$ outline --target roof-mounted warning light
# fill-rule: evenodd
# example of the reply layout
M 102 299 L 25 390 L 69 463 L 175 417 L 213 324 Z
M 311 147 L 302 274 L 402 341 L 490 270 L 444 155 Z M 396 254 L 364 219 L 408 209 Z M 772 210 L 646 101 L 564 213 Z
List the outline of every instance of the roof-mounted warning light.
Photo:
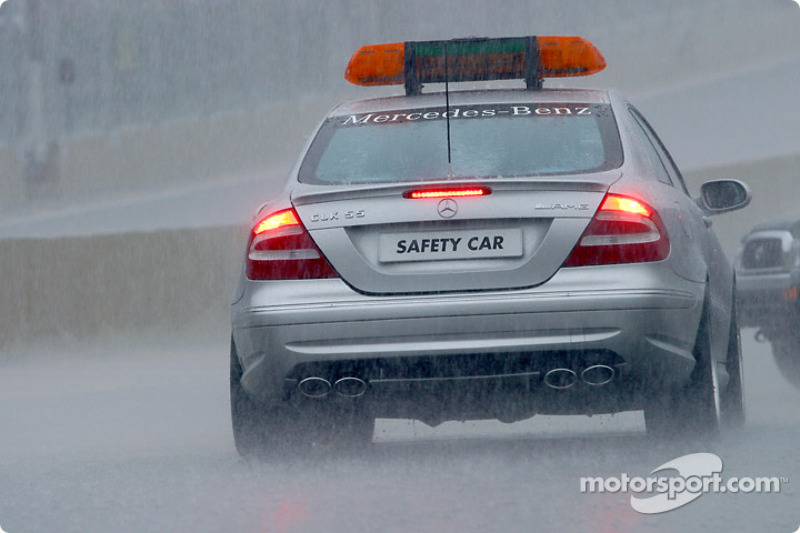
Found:
M 566 36 L 531 36 L 514 38 L 472 38 L 441 41 L 405 42 L 363 46 L 350 58 L 344 77 L 353 84 L 367 86 L 405 84 L 406 94 L 419 94 L 423 83 L 430 83 L 524 79 L 529 89 L 541 89 L 543 78 L 552 77 L 584 76 L 594 74 L 604 69 L 606 64 L 602 55 L 592 43 L 580 37 Z

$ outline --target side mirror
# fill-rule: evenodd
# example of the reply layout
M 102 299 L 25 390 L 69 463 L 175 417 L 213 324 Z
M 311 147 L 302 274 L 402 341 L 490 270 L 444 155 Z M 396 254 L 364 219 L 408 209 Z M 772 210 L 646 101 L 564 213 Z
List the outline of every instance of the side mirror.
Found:
M 736 180 L 714 180 L 702 184 L 701 189 L 701 196 L 697 200 L 698 205 L 707 213 L 712 215 L 719 214 L 736 210 L 746 207 L 750 202 L 752 197 L 749 187 L 743 182 Z

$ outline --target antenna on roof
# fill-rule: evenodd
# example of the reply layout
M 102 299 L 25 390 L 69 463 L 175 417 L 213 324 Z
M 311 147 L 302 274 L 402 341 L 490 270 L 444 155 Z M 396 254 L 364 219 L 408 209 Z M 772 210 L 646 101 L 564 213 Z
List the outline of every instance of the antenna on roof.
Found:
M 447 131 L 447 147 L 448 169 L 448 176 L 449 178 L 453 177 L 452 165 L 451 148 L 450 123 L 449 83 L 449 77 L 448 54 L 449 42 L 446 42 L 444 48 L 445 85 L 446 110 L 445 114 Z

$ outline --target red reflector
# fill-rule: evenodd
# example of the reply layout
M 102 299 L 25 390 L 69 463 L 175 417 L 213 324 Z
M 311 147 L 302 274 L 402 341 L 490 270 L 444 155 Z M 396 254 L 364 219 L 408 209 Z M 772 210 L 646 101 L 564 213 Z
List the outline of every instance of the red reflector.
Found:
M 453 197 L 465 197 L 484 196 L 490 194 L 492 190 L 482 187 L 480 188 L 446 189 L 421 190 L 407 191 L 404 195 L 405 198 L 416 199 L 431 199 Z

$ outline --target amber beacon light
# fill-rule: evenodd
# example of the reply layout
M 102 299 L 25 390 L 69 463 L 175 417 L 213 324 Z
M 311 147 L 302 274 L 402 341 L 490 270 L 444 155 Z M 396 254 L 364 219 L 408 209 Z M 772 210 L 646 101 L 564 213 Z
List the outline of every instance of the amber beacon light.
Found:
M 405 84 L 407 94 L 418 94 L 423 83 L 524 79 L 529 89 L 540 89 L 544 78 L 592 75 L 604 69 L 606 64 L 602 55 L 592 43 L 580 37 L 570 36 L 531 36 L 508 38 L 475 38 L 440 41 L 400 42 L 363 46 L 350 58 L 345 74 L 345 79 L 356 85 L 368 86 Z

